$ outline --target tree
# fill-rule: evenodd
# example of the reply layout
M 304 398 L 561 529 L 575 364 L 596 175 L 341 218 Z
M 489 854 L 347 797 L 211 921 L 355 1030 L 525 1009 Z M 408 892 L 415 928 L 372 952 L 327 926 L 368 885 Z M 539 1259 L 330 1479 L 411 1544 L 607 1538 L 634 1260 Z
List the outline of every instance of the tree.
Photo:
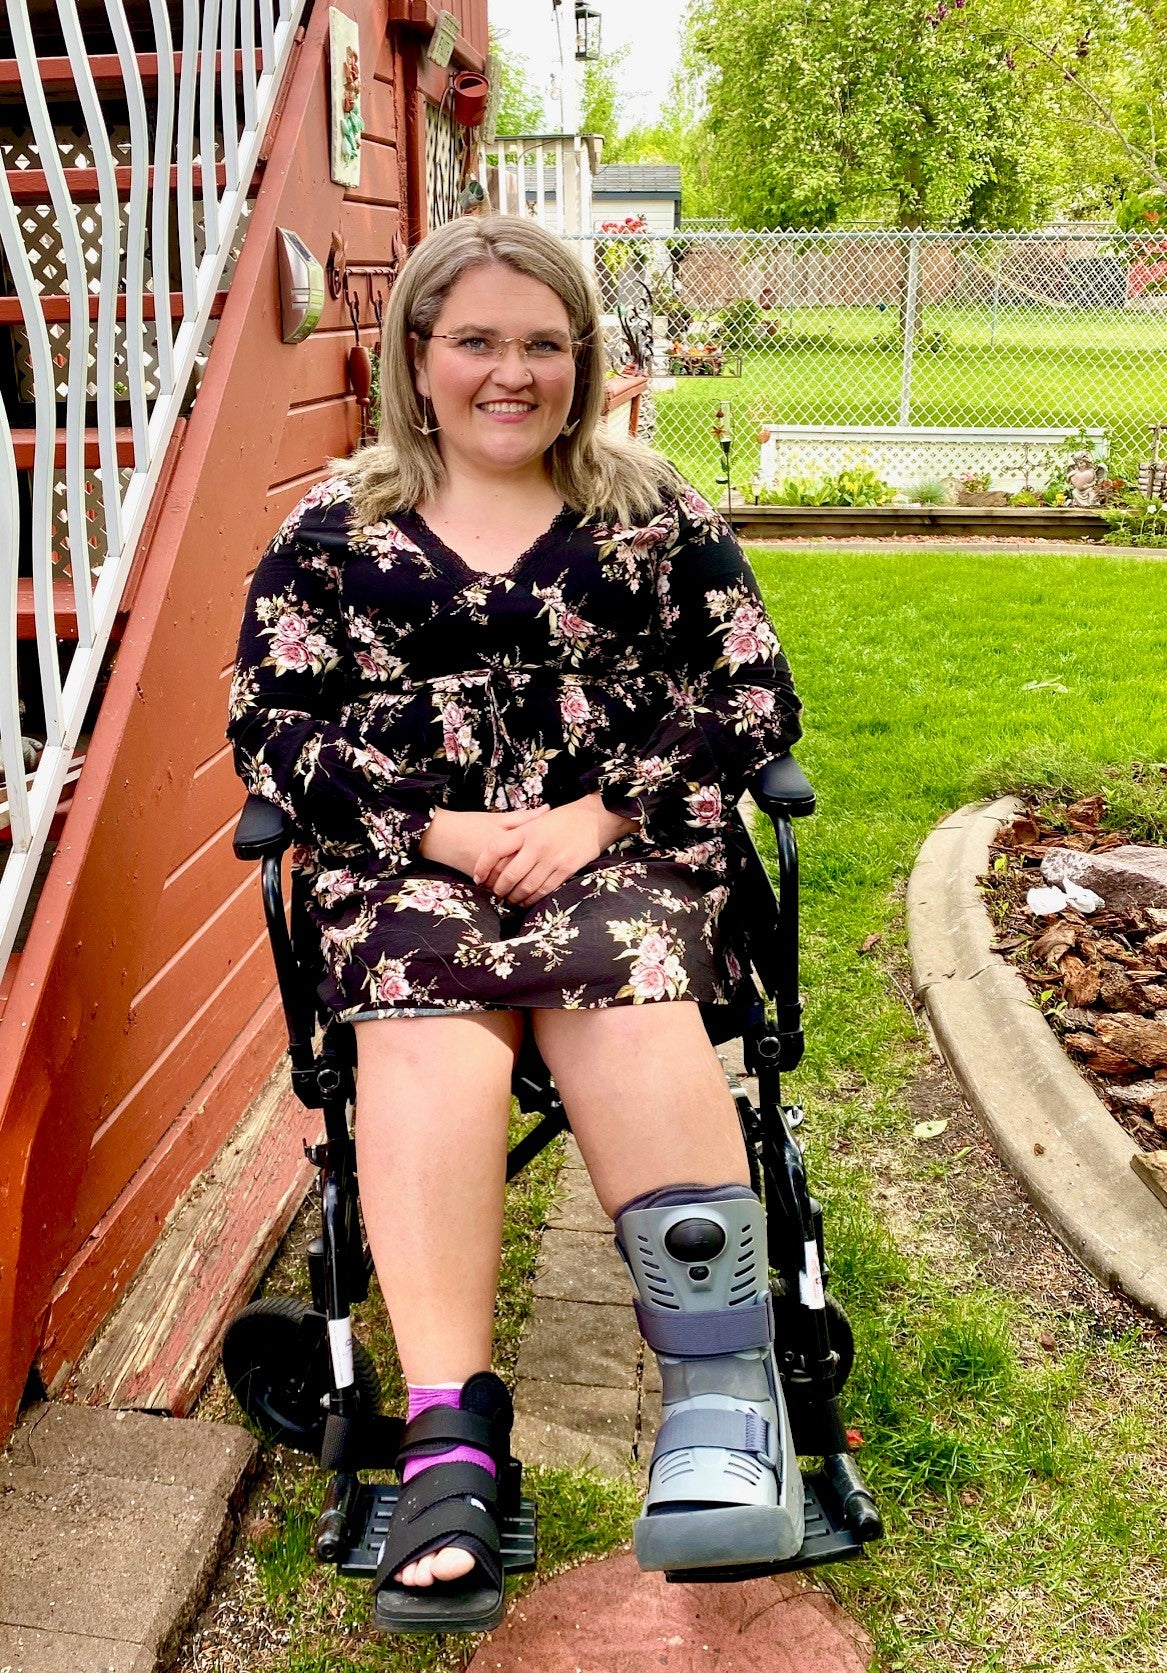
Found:
M 1032 140 L 1032 120 L 1002 28 L 980 0 L 700 0 L 691 17 L 692 43 L 707 67 L 708 128 L 713 150 L 711 173 L 726 209 L 748 226 L 826 226 L 840 219 L 872 217 L 911 227 L 965 223 L 973 212 L 981 225 L 1022 224 L 1041 209 L 1045 183 Z
M 586 62 L 584 70 L 581 103 L 581 132 L 603 136 L 605 143 L 605 160 L 615 160 L 614 153 L 618 143 L 619 124 L 625 100 L 620 88 L 619 72 L 627 59 L 630 49 L 626 46 L 614 51 L 601 53 L 598 58 Z
M 546 116 L 543 98 L 534 82 L 528 61 L 524 55 L 510 51 L 509 33 L 490 28 L 490 61 L 499 89 L 496 131 L 505 136 L 545 132 Z

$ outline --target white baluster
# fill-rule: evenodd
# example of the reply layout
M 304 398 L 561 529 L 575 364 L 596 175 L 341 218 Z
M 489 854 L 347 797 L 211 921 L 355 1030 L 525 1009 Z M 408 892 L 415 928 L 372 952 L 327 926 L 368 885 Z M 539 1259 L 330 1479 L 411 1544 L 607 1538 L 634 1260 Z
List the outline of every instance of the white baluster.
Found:
M 31 480 L 30 543 L 39 674 L 46 731 L 50 743 L 58 743 L 62 736 L 62 703 L 53 602 L 52 513 L 54 459 L 57 436 L 55 388 L 51 349 L 36 284 L 6 177 L 0 170 L 0 240 L 21 305 L 27 333 L 36 391 L 35 454 Z M 86 561 L 85 537 L 77 533 L 71 546 L 74 571 Z M 8 627 L 15 638 L 15 611 Z
M 259 0 L 260 29 L 262 52 L 261 68 L 264 75 L 272 75 L 275 65 L 275 48 L 273 14 L 274 0 Z
M 11 843 L 15 853 L 27 852 L 31 838 L 25 775 L 17 668 L 17 587 L 20 535 L 18 505 L 18 484 L 15 454 L 6 412 L 0 403 L 0 608 L 3 612 L 5 629 L 0 639 L 0 754 L 6 783 Z
M 237 115 L 235 77 L 236 0 L 222 0 L 220 18 L 220 95 L 226 191 L 234 191 L 239 184 L 238 120 Z M 252 0 L 243 0 L 245 9 L 252 4 Z
M 66 502 L 68 533 L 78 630 L 88 644 L 92 635 L 91 585 L 86 538 L 87 523 L 84 490 L 84 450 L 90 333 L 86 267 L 76 219 L 43 87 L 25 0 L 17 0 L 10 10 L 10 26 L 28 112 L 58 227 L 70 301 L 69 369 L 66 405 Z M 56 372 L 37 290 L 30 271 L 28 295 L 35 300 L 24 304 L 29 341 L 34 360 L 38 437 L 42 405 L 51 405 L 55 427 Z M 51 704 L 55 712 L 60 701 L 60 678 L 56 660 L 51 583 L 51 549 L 44 607 L 52 652 L 40 645 L 41 674 L 53 694 Z M 45 514 L 51 526 L 52 459 L 48 463 L 50 499 Z M 22 253 L 25 243 L 17 230 Z
M 255 0 L 242 0 L 240 19 L 240 38 L 242 57 L 244 120 L 245 128 L 250 131 L 256 129 L 258 116 L 255 26 Z
M 217 247 L 219 240 L 219 204 L 216 161 L 216 96 L 218 81 L 216 66 L 217 28 L 220 9 L 219 0 L 202 0 L 203 10 L 201 45 L 199 117 L 199 152 L 202 175 L 202 197 L 204 213 L 204 257 Z
M 136 470 L 145 468 L 147 457 L 147 402 L 144 353 L 143 298 L 145 287 L 145 248 L 148 211 L 150 150 L 146 105 L 133 42 L 121 0 L 105 0 L 122 74 L 129 120 L 131 148 L 131 181 L 127 215 L 124 334 L 127 384 L 129 395 Z M 120 484 L 116 474 L 112 485 L 120 495 Z
M 101 234 L 96 355 L 96 395 L 98 444 L 107 554 L 116 554 L 122 546 L 122 509 L 117 457 L 115 413 L 115 335 L 121 264 L 121 221 L 114 162 L 107 135 L 104 115 L 95 88 L 74 0 L 59 0 L 58 11 L 78 97 L 88 129 L 98 181 Z M 79 563 L 88 564 L 72 545 L 74 580 Z
M 151 268 L 155 307 L 158 389 L 157 400 L 164 400 L 174 384 L 173 327 L 170 310 L 169 240 L 171 195 L 170 172 L 174 138 L 175 94 L 174 52 L 168 11 L 164 0 L 150 0 L 155 37 L 157 80 L 155 119 L 154 176 L 150 227 Z
M 178 106 L 176 156 L 177 169 L 176 214 L 184 316 L 194 315 L 197 305 L 196 280 L 197 263 L 195 241 L 193 179 L 196 94 L 198 83 L 199 18 L 196 0 L 185 0 L 184 11 Z

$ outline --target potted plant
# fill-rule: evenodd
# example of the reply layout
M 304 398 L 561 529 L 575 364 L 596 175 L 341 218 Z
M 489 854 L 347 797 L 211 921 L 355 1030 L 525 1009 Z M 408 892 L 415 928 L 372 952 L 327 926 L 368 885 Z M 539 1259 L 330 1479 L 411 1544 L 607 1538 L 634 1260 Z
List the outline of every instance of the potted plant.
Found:
M 991 474 L 987 471 L 982 472 L 964 471 L 958 477 L 956 483 L 956 503 L 961 506 L 1002 507 L 1008 503 L 1009 495 L 1003 491 L 990 490 Z

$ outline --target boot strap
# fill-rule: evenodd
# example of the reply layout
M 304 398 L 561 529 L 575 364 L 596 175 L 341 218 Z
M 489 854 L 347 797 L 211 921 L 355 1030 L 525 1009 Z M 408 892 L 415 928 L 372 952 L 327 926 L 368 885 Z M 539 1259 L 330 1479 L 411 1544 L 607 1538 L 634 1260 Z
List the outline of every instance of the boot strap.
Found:
M 771 1425 L 763 1416 L 751 1411 L 692 1407 L 670 1414 L 662 1426 L 653 1449 L 653 1460 L 668 1453 L 688 1450 L 693 1447 L 715 1447 L 756 1456 L 773 1466 L 776 1462 L 771 1453 Z
M 768 1290 L 761 1300 L 751 1305 L 692 1312 L 684 1312 L 656 1307 L 634 1297 L 634 1306 L 641 1334 L 654 1351 L 681 1358 L 718 1356 L 771 1345 L 774 1337 L 774 1320 L 771 1296 Z

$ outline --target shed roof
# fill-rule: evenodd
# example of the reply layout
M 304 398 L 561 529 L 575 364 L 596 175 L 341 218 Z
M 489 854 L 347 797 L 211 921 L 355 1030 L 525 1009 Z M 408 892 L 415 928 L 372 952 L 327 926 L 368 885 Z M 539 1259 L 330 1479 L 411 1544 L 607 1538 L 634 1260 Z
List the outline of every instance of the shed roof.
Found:
M 681 199 L 681 168 L 676 165 L 646 164 L 642 165 L 610 164 L 601 166 L 595 173 L 592 183 L 592 195 L 611 195 L 628 196 L 651 195 Z

